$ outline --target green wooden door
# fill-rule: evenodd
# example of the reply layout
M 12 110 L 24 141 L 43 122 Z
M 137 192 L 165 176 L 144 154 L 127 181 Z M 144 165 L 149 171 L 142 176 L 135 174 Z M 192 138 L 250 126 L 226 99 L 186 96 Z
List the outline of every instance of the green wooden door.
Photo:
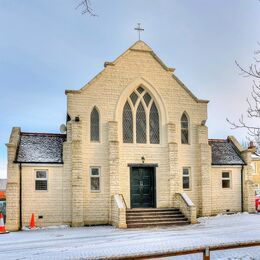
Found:
M 131 170 L 131 181 L 130 179 L 131 185 L 131 208 L 146 208 L 155 207 L 155 185 L 154 168 L 152 167 L 132 167 Z

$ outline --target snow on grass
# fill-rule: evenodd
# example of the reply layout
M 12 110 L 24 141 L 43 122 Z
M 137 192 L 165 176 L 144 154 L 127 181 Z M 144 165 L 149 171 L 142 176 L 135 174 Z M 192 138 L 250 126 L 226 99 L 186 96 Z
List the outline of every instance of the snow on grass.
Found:
M 238 214 L 234 215 L 219 215 L 215 217 L 205 218 L 199 218 L 199 224 L 183 226 L 177 226 L 137 229 L 119 229 L 109 226 L 105 226 L 74 228 L 67 228 L 41 229 L 27 232 L 15 232 L 5 235 L 0 236 L 0 259 L 44 259 L 48 258 L 48 260 L 55 259 L 103 259 L 108 257 L 119 256 L 123 257 L 131 255 L 133 256 L 163 252 L 168 252 L 192 249 L 199 247 L 212 246 L 245 242 L 251 242 L 260 241 L 260 215 L 254 214 Z M 245 257 L 252 257 L 245 251 L 242 252 Z

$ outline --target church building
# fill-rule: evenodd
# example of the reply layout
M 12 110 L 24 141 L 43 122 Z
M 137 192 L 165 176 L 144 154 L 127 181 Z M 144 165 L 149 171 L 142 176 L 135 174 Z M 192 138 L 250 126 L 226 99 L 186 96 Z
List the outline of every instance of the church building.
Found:
M 207 118 L 207 109 L 208 101 L 197 98 L 174 73 L 174 69 L 167 66 L 145 42 L 139 40 L 113 62 L 105 62 L 103 70 L 79 90 L 66 90 L 67 100 L 67 121 L 62 134 L 24 132 L 18 127 L 13 128 L 7 146 L 8 152 L 7 215 L 7 229 L 15 230 L 28 225 L 31 215 L 35 214 L 36 226 L 46 226 L 64 224 L 75 226 L 110 224 L 120 228 L 159 225 L 196 223 L 196 217 L 244 211 L 254 212 L 254 194 L 252 178 L 251 157 L 254 148 L 243 149 L 234 137 L 230 136 L 225 139 L 208 139 Z

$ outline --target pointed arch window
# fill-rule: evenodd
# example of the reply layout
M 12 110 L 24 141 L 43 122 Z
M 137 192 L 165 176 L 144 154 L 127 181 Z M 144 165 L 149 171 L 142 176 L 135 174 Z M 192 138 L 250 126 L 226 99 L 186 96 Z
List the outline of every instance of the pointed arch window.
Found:
M 151 107 L 150 110 L 149 120 L 150 134 L 150 143 L 157 144 L 159 144 L 160 140 L 159 129 L 159 116 L 157 108 L 154 102 L 153 102 Z
M 184 144 L 189 144 L 189 121 L 187 116 L 186 113 L 183 113 L 181 119 L 181 143 Z
M 133 143 L 133 117 L 131 107 L 127 101 L 125 104 L 123 111 L 123 142 L 126 143 Z
M 135 90 L 131 94 L 128 98 L 124 106 L 123 111 L 122 119 L 123 139 L 123 143 L 145 143 L 149 142 L 152 144 L 160 144 L 160 126 L 159 113 L 156 105 L 152 97 L 144 88 L 140 86 Z
M 99 141 L 100 139 L 100 122 L 99 113 L 96 107 L 94 107 L 91 113 L 90 120 L 90 140 L 93 141 Z

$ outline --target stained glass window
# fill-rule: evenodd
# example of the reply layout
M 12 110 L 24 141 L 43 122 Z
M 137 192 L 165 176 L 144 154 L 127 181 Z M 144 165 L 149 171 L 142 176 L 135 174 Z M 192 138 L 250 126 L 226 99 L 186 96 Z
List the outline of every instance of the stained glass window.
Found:
M 128 102 L 126 102 L 123 111 L 123 142 L 126 143 L 132 143 L 133 141 L 133 117 L 131 108 Z
M 189 142 L 189 124 L 187 116 L 184 112 L 181 118 L 181 143 L 184 144 L 188 144 Z
M 99 141 L 99 114 L 96 108 L 97 107 L 94 107 L 91 113 L 90 124 L 90 137 L 91 141 Z
M 154 102 L 153 103 L 150 109 L 149 121 L 150 133 L 150 143 L 156 144 L 159 143 L 160 139 L 159 126 L 159 116 L 157 108 Z
M 140 102 L 136 112 L 136 142 L 139 143 L 146 143 L 146 115 L 145 110 L 141 102 Z

